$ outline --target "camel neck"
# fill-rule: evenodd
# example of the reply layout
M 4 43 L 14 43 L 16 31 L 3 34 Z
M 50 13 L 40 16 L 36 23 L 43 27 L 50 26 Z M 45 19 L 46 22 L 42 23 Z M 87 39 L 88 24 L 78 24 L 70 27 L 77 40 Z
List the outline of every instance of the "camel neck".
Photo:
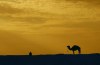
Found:
M 71 47 L 68 47 L 69 50 L 71 50 Z

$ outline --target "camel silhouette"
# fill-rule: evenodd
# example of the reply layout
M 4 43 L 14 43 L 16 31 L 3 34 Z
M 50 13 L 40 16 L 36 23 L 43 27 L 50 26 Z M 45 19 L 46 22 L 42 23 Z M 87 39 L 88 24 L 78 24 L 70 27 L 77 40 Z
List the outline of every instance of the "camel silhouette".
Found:
M 67 46 L 68 49 L 72 51 L 73 51 L 73 54 L 75 54 L 74 50 L 75 51 L 77 51 L 78 49 L 78 53 L 81 54 L 81 48 L 79 46 L 75 45 L 73 47 L 72 45 L 72 49 L 70 46 Z

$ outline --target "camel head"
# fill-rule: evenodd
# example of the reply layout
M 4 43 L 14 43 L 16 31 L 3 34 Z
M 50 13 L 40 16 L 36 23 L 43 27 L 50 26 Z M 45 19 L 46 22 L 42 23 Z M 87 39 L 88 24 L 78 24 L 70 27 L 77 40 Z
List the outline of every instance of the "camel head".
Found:
M 70 46 L 67 46 L 68 49 L 71 50 Z

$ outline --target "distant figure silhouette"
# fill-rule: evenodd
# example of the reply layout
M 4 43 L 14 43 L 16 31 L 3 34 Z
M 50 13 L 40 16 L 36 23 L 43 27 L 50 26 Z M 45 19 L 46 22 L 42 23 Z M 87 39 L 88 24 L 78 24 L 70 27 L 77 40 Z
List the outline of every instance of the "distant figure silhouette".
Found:
M 32 56 L 32 52 L 29 52 L 29 56 Z
M 72 53 L 75 54 L 74 50 L 75 51 L 78 50 L 78 53 L 81 54 L 81 48 L 79 46 L 75 45 L 71 48 L 70 46 L 67 46 L 68 49 L 74 52 Z

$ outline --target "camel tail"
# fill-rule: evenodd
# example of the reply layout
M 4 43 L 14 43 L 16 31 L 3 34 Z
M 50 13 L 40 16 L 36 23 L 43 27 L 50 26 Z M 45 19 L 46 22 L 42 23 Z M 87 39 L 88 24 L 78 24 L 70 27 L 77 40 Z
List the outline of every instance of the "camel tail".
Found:
M 77 50 L 79 51 L 79 54 L 81 54 L 81 49 Z

